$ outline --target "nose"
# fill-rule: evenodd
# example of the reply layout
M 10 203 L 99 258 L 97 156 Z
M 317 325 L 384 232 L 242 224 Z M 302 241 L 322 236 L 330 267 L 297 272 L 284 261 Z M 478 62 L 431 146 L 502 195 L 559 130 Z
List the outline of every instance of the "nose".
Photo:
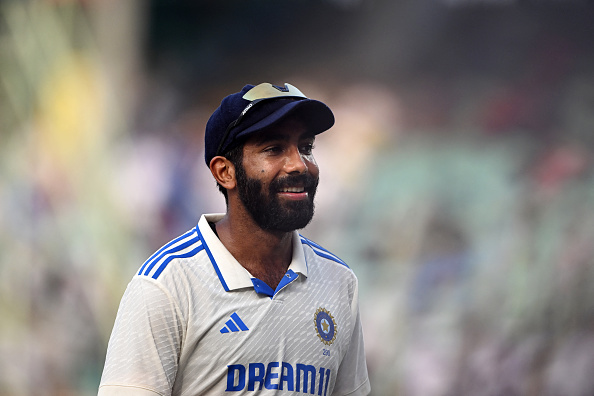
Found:
M 308 172 L 308 165 L 307 160 L 302 154 L 296 146 L 295 146 L 288 150 L 287 157 L 285 161 L 285 171 L 290 174 L 302 174 Z

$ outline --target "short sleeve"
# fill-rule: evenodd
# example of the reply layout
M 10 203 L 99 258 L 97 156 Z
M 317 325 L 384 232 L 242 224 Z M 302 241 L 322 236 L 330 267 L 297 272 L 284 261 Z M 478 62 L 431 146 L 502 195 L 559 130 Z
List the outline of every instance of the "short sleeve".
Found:
M 363 335 L 358 305 L 358 294 L 356 288 L 352 303 L 352 312 L 355 319 L 349 347 L 339 367 L 334 389 L 332 395 L 335 396 L 359 396 L 368 395 L 371 391 L 366 362 Z
M 136 277 L 129 283 L 120 304 L 108 346 L 105 365 L 101 380 L 100 395 L 116 395 L 124 387 L 129 390 L 136 389 L 140 392 L 147 391 L 169 396 L 176 376 L 184 328 L 182 317 L 179 309 L 168 293 L 152 280 Z

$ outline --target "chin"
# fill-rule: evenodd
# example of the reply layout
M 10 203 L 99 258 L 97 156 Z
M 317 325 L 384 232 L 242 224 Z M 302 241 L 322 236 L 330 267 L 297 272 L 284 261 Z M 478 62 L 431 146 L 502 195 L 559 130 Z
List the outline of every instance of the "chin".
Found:
M 255 219 L 263 229 L 274 230 L 272 231 L 290 232 L 304 228 L 311 222 L 314 212 L 312 205 L 311 208 L 307 208 L 307 210 L 302 209 L 298 211 L 288 210 L 290 211 L 283 210 L 284 214 L 277 211 L 270 211 L 263 215 L 260 219 Z

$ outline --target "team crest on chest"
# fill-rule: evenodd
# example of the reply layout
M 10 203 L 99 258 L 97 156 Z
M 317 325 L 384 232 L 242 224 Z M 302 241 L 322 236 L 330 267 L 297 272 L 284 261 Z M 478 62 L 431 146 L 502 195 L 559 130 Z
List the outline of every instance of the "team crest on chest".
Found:
M 326 345 L 331 345 L 335 341 L 337 333 L 337 326 L 333 316 L 331 315 L 329 311 L 323 308 L 318 308 L 314 316 L 314 322 L 316 331 L 318 336 L 322 342 Z

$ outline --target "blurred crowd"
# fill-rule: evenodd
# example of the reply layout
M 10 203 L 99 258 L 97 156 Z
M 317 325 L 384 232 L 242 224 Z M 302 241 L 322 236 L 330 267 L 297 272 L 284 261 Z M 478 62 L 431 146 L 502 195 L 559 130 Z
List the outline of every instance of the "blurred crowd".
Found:
M 336 127 L 317 139 L 315 153 L 322 172 L 314 220 L 302 233 L 342 257 L 359 276 L 361 309 L 373 395 L 436 396 L 511 396 L 515 395 L 588 396 L 594 394 L 594 246 L 594 161 L 594 78 L 591 55 L 572 52 L 563 40 L 548 40 L 523 63 L 524 73 L 511 80 L 463 75 L 452 81 L 440 74 L 425 74 L 409 83 L 386 83 L 365 79 L 323 81 L 312 76 L 294 73 L 292 82 L 310 96 L 323 100 L 336 112 Z M 155 249 L 195 225 L 201 213 L 224 212 L 224 202 L 204 164 L 202 142 L 205 123 L 224 87 L 203 88 L 204 100 L 175 113 L 178 92 L 157 76 L 127 82 L 121 69 L 106 66 L 93 49 L 92 35 L 78 19 L 88 17 L 75 6 L 60 8 L 49 4 L 28 8 L 0 2 L 3 23 L 0 70 L 2 77 L 0 153 L 0 396 L 93 395 L 98 387 L 108 338 L 122 293 L 137 268 Z M 115 81 L 140 91 L 135 118 Z M 26 21 L 40 27 L 35 33 L 27 32 Z

